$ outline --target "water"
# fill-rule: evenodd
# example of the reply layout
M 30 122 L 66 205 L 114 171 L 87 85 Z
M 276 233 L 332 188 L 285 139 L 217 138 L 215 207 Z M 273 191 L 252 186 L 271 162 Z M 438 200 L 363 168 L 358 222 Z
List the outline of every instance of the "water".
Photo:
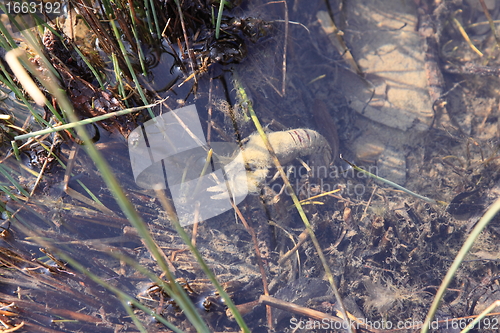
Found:
M 327 178 L 308 177 L 301 161 L 290 161 L 288 174 L 314 230 L 347 309 L 362 322 L 374 324 L 417 324 L 424 320 L 438 286 L 469 231 L 497 196 L 498 108 L 498 77 L 444 73 L 445 108 L 437 107 L 429 89 L 434 74 L 428 70 L 424 39 L 418 32 L 422 16 L 413 2 L 372 0 L 331 5 L 335 21 L 363 75 L 358 74 L 339 52 L 338 39 L 318 21 L 318 12 L 329 12 L 323 1 L 242 5 L 237 11 L 241 18 L 255 17 L 272 26 L 260 40 L 247 42 L 247 57 L 239 63 L 215 64 L 197 73 L 197 85 L 192 78 L 180 87 L 176 86 L 187 78 L 172 55 L 164 50 L 153 53 L 160 59 L 144 80 L 168 101 L 154 109 L 157 114 L 187 104 L 196 104 L 206 142 L 222 142 L 248 138 L 256 130 L 245 112 L 249 101 L 242 101 L 235 88 L 237 79 L 248 94 L 260 122 L 273 131 L 303 128 L 316 129 L 331 140 L 333 131 L 326 131 L 314 122 L 315 106 L 323 105 L 338 135 L 338 149 L 342 157 L 371 172 L 443 204 L 429 204 L 351 170 L 339 159 L 331 165 Z M 131 295 L 187 332 L 190 325 L 160 293 L 144 293 L 151 281 L 110 254 L 126 254 L 158 275 L 162 273 L 124 216 L 86 153 L 78 152 L 70 186 L 81 193 L 85 193 L 75 179 L 81 180 L 103 204 L 117 215 L 112 216 L 87 205 L 61 191 L 62 169 L 48 176 L 43 190 L 28 203 L 8 201 L 11 212 L 22 208 L 12 226 L 14 239 L 4 238 L 2 248 L 17 252 L 23 259 L 16 259 L 3 249 L 1 260 L 13 269 L 4 271 L 0 287 L 4 300 L 15 301 L 28 315 L 20 316 L 36 329 L 35 324 L 64 332 L 79 330 L 108 332 L 113 330 L 134 331 L 130 318 L 114 295 L 70 267 L 51 271 L 33 259 L 50 262 L 38 249 L 40 241 L 32 237 L 43 236 L 43 247 L 60 249 L 106 282 Z M 289 302 L 300 299 L 302 305 L 334 316 L 337 302 L 330 292 L 304 290 L 296 283 L 325 288 L 325 273 L 313 244 L 308 240 L 285 261 L 283 257 L 298 241 L 304 227 L 287 191 L 278 194 L 284 183 L 272 168 L 260 195 L 250 195 L 238 206 L 248 225 L 254 230 L 272 297 L 295 292 L 297 297 L 286 297 Z M 196 239 L 198 249 L 221 281 L 240 282 L 231 295 L 237 305 L 257 300 L 262 293 L 262 280 L 251 234 L 232 210 L 199 224 Z M 142 189 L 134 183 L 125 140 L 116 135 L 102 135 L 96 145 L 105 156 L 130 200 L 147 224 L 158 245 L 171 260 L 178 276 L 194 284 L 205 282 L 205 287 L 191 295 L 200 305 L 212 293 L 210 285 L 174 229 L 154 193 Z M 498 221 L 494 220 L 481 236 L 467 262 L 462 265 L 444 299 L 440 318 L 456 318 L 476 314 L 494 301 L 498 277 Z M 497 67 L 495 43 L 489 30 L 466 27 L 483 21 L 481 10 L 465 5 L 440 9 L 435 15 L 444 22 L 462 8 L 461 20 L 472 40 L 491 60 L 486 66 Z M 437 46 L 438 64 L 484 64 L 451 26 L 441 31 Z M 236 331 L 237 325 L 226 317 L 223 306 L 199 309 L 212 331 Z M 254 332 L 265 331 L 267 323 L 264 306 L 258 306 L 243 317 Z M 138 309 L 133 310 L 150 332 L 163 327 Z M 280 322 L 272 321 L 277 332 L 291 327 L 290 315 L 279 315 Z M 79 320 L 78 324 L 51 320 L 59 317 Z M 23 174 L 16 179 L 24 184 L 35 177 Z M 491 16 L 498 19 L 500 8 L 491 8 Z M 495 331 L 493 316 L 486 331 Z M 341 190 L 318 197 L 309 197 L 336 189 Z M 306 323 L 307 318 L 296 315 L 297 323 Z M 69 147 L 63 146 L 62 156 L 69 156 Z M 285 27 L 285 9 L 288 13 L 289 27 Z M 189 68 L 189 60 L 184 58 L 184 66 Z M 138 123 L 148 118 L 141 114 Z

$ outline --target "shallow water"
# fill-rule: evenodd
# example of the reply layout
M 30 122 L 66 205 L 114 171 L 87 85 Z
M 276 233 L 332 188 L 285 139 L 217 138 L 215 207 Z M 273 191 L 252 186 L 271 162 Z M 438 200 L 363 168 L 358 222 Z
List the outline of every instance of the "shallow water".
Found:
M 445 95 L 445 108 L 435 103 L 435 75 L 428 64 L 432 57 L 424 52 L 429 43 L 418 29 L 425 16 L 424 4 L 417 8 L 414 2 L 372 0 L 325 6 L 324 2 L 251 3 L 234 10 L 241 16 L 262 19 L 273 27 L 263 39 L 247 43 L 247 57 L 239 64 L 213 65 L 198 77 L 195 91 L 192 81 L 166 92 L 173 81 L 178 84 L 187 77 L 173 63 L 167 44 L 148 80 L 162 98 L 170 96 L 165 103 L 154 108 L 155 115 L 195 103 L 206 142 L 232 142 L 249 137 L 255 130 L 238 95 L 236 80 L 245 90 L 261 123 L 271 131 L 305 128 L 318 130 L 342 157 L 373 173 L 430 199 L 429 203 L 351 169 L 338 158 L 331 165 L 325 178 L 308 177 L 304 164 L 297 160 L 287 163 L 288 176 L 312 225 L 348 311 L 361 321 L 395 326 L 423 321 L 445 272 L 471 229 L 497 196 L 498 108 L 498 77 L 444 72 L 440 95 Z M 0 255 L 6 266 L 0 286 L 5 302 L 17 302 L 21 318 L 31 325 L 30 331 L 136 331 L 128 314 L 113 294 L 72 268 L 52 270 L 33 260 L 47 261 L 33 236 L 44 236 L 42 246 L 64 251 L 106 282 L 131 295 L 185 331 L 194 331 L 162 294 L 145 291 L 152 282 L 109 253 L 128 255 L 160 276 L 157 265 L 120 210 L 88 155 L 80 148 L 69 187 L 84 194 L 78 179 L 115 215 L 86 205 L 60 190 L 64 171 L 57 167 L 47 176 L 41 190 L 29 203 L 6 201 L 10 212 L 21 208 L 12 227 L 13 237 L 2 239 L 2 249 L 13 249 L 25 260 L 17 259 L 5 251 Z M 335 316 L 335 298 L 325 281 L 324 270 L 311 240 L 306 240 L 288 260 L 281 260 L 297 242 L 304 227 L 283 184 L 271 166 L 266 178 L 259 182 L 260 193 L 249 195 L 238 207 L 249 226 L 254 230 L 272 296 Z M 135 183 L 126 140 L 118 134 L 108 134 L 101 128 L 101 137 L 95 146 L 103 153 L 127 195 L 148 226 L 157 244 L 171 260 L 177 277 L 186 278 L 195 290 L 190 296 L 199 304 L 213 296 L 213 289 L 169 221 L 154 192 L 143 189 Z M 254 301 L 264 292 L 252 236 L 232 209 L 197 225 L 196 245 L 220 281 L 235 283 L 231 294 L 236 305 Z M 457 274 L 441 306 L 437 319 L 458 318 L 477 314 L 494 301 L 498 286 L 498 219 L 486 228 Z M 465 27 L 485 20 L 480 9 L 465 4 L 452 6 L 435 13 L 444 26 L 437 41 L 438 68 L 466 63 L 496 68 L 497 49 L 489 29 L 467 28 L 473 43 L 489 58 L 488 64 L 469 48 L 455 28 L 445 24 L 454 12 Z M 226 317 L 224 306 L 212 299 L 213 306 L 199 305 L 199 310 L 212 331 L 236 331 L 238 325 Z M 317 13 L 330 11 L 362 74 L 338 50 L 343 46 Z M 275 331 L 282 332 L 306 325 L 308 318 L 273 310 Z M 254 332 L 266 331 L 266 311 L 261 304 L 243 317 Z M 137 309 L 133 310 L 149 331 L 161 331 L 165 328 Z M 497 317 L 492 317 L 483 332 L 496 331 Z M 491 15 L 498 19 L 500 6 L 492 4 Z M 25 172 L 18 179 L 29 184 L 33 177 Z M 63 144 L 61 155 L 67 158 L 71 148 Z M 341 190 L 316 198 L 311 196 L 336 189 Z M 57 321 L 53 318 L 74 319 L 78 322 Z M 326 331 L 331 326 L 306 331 Z

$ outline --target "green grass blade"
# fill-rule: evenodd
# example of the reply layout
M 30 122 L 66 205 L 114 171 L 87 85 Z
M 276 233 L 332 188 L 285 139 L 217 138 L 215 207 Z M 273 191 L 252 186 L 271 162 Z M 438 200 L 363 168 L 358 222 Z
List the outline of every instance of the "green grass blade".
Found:
M 137 25 L 135 20 L 135 16 L 133 13 L 133 8 L 129 8 L 129 11 L 132 24 L 131 23 L 131 28 L 137 47 L 138 52 L 138 56 L 143 74 L 146 78 L 147 74 L 147 70 L 145 62 L 145 57 L 142 49 L 141 42 L 136 27 Z
M 104 82 L 103 82 L 101 77 L 98 72 L 90 62 L 84 55 L 76 45 L 75 44 L 73 49 L 74 49 L 85 63 L 87 66 L 91 71 L 98 82 L 100 87 L 102 90 L 106 90 L 105 87 Z
M 118 84 L 118 88 L 119 96 L 120 94 L 122 100 L 127 107 L 129 107 L 129 105 L 123 82 L 122 76 L 122 72 L 119 65 L 118 59 L 115 53 L 112 53 L 111 57 L 113 65 L 113 69 L 115 74 L 115 78 Z
M 133 68 L 127 55 L 127 52 L 121 40 L 119 31 L 113 18 L 109 16 L 110 23 L 113 29 L 114 34 L 127 65 L 128 69 L 130 72 L 138 92 L 140 96 L 142 101 L 145 105 L 149 104 L 147 99 L 139 82 L 136 74 Z M 149 106 L 147 109 L 151 117 L 154 118 L 154 114 Z
M 91 139 L 82 125 L 76 127 L 78 135 L 88 144 L 83 145 L 87 153 L 93 160 L 101 174 L 103 179 L 113 195 L 119 206 L 130 222 L 136 229 L 148 249 L 156 260 L 159 266 L 171 282 L 175 280 L 166 263 L 159 248 L 157 246 L 149 232 L 148 228 L 126 196 L 109 166 L 95 146 L 91 143 Z M 187 318 L 199 332 L 210 332 L 206 324 L 200 316 L 195 306 L 190 300 L 182 288 L 177 284 L 173 284 L 174 287 L 172 296 L 183 310 Z M 53 86 L 46 87 L 52 95 L 56 97 L 60 107 L 67 115 L 71 122 L 79 122 L 73 110 L 72 105 L 65 94 L 55 84 L 56 80 L 51 80 Z
M 302 206 L 293 189 L 284 170 L 279 161 L 255 112 L 253 108 L 251 100 L 248 97 L 245 90 L 241 84 L 239 77 L 236 72 L 233 72 L 235 86 L 238 91 L 239 96 L 243 99 L 243 103 L 247 106 L 251 118 L 258 132 L 265 144 L 267 149 L 270 154 L 275 165 L 285 185 L 304 224 L 315 247 L 317 254 L 319 257 L 330 285 L 333 291 L 339 306 L 339 309 L 343 317 L 345 327 L 347 328 L 348 332 L 353 333 L 348 317 L 339 292 L 328 264 L 324 256 L 323 251 L 315 235 L 311 225 L 304 211 Z
M 156 11 L 155 5 L 155 1 L 153 0 L 149 0 L 151 12 L 153 19 L 155 23 L 156 34 L 157 38 L 161 38 L 161 35 L 159 22 Z M 146 2 L 148 2 L 147 0 Z
M 0 164 L 0 173 L 12 183 L 21 194 L 28 198 L 30 197 L 30 194 L 15 180 L 2 164 Z
M 198 263 L 217 290 L 219 294 L 225 301 L 227 306 L 231 309 L 233 316 L 244 332 L 250 332 L 250 331 L 238 310 L 227 293 L 220 284 L 214 274 L 205 262 L 201 254 L 191 241 L 191 239 L 181 226 L 177 216 L 173 207 L 165 196 L 163 192 L 157 189 L 156 193 L 164 209 L 166 210 L 169 217 L 176 230 L 195 257 Z
M 474 326 L 481 322 L 487 315 L 493 311 L 496 307 L 500 306 L 500 300 L 498 300 L 494 302 L 484 310 L 471 322 L 459 333 L 466 333 L 470 331 L 470 330 L 474 328 Z M 486 329 L 487 325 L 485 321 L 482 326 Z
M 43 119 L 40 115 L 34 108 L 32 104 L 28 101 L 24 95 L 11 78 L 7 70 L 0 61 L 0 70 L 4 73 L 0 77 L 0 81 L 2 81 L 16 96 L 29 111 L 36 120 L 40 123 L 48 127 L 51 127 L 51 125 Z
M 386 179 L 373 174 L 361 168 L 341 157 L 342 159 L 357 171 L 362 173 L 378 181 L 382 182 L 386 184 L 402 191 L 415 197 L 425 201 L 432 204 L 437 204 L 446 205 L 447 203 L 428 198 L 411 191 L 393 182 Z
M 133 297 L 123 292 L 119 289 L 113 286 L 89 271 L 78 262 L 60 250 L 56 249 L 54 252 L 61 258 L 67 262 L 73 267 L 87 276 L 95 282 L 102 286 L 113 293 L 118 296 L 124 305 L 124 306 L 128 306 L 130 304 L 145 312 L 147 314 L 153 317 L 160 322 L 170 329 L 177 333 L 183 333 L 183 331 L 179 329 L 169 322 L 167 320 L 138 301 Z
M 495 201 L 481 218 L 473 229 L 457 255 L 443 280 L 436 294 L 433 302 L 421 329 L 421 333 L 427 333 L 430 327 L 431 322 L 448 287 L 465 257 L 472 247 L 474 243 L 488 223 L 497 215 L 500 210 L 500 198 Z
M 137 328 L 141 333 L 148 333 L 148 332 L 144 326 L 142 324 L 135 314 L 133 310 L 129 305 L 128 301 L 126 299 L 120 298 L 121 300 L 121 302 L 126 311 L 127 312 Z
M 108 113 L 107 114 L 73 122 L 66 124 L 49 128 L 42 130 L 21 135 L 16 136 L 14 140 L 21 140 L 32 137 L 46 134 L 77 127 L 98 122 L 112 117 L 124 115 L 135 112 L 150 108 L 164 101 L 164 99 L 156 103 L 138 107 L 131 108 L 114 112 Z

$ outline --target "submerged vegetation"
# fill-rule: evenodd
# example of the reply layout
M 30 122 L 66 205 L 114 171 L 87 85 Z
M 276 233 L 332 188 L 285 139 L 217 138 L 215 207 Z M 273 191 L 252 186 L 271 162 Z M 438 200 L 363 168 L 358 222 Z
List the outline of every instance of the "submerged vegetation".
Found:
M 395 166 L 402 153 L 389 146 L 380 149 L 369 134 L 381 129 L 355 111 L 357 101 L 365 107 L 379 96 L 378 77 L 355 62 L 363 56 L 349 50 L 336 23 L 348 34 L 357 28 L 341 16 L 349 11 L 340 2 L 312 14 L 313 6 L 283 1 L 250 3 L 233 1 L 72 0 L 63 2 L 61 15 L 4 15 L 0 24 L 0 109 L 0 213 L 0 323 L 0 331 L 57 332 L 171 332 L 300 331 L 301 327 L 322 320 L 348 331 L 382 332 L 392 327 L 376 327 L 368 323 L 412 322 L 409 331 L 443 328 L 453 321 L 488 315 L 498 304 L 498 226 L 487 227 L 499 208 L 497 202 L 480 218 L 495 198 L 498 179 L 498 142 L 489 135 L 497 119 L 484 110 L 477 132 L 464 130 L 452 108 L 476 88 L 490 89 L 478 82 L 450 84 L 454 88 L 431 95 L 434 118 L 421 120 L 426 134 L 406 130 L 405 165 L 402 178 L 387 180 L 379 175 L 383 159 L 362 151 L 384 149 Z M 240 206 L 207 221 L 182 227 L 168 190 L 140 188 L 132 171 L 126 143 L 138 142 L 132 132 L 154 118 L 190 104 L 195 104 L 208 146 L 217 142 L 236 142 L 248 151 L 229 152 L 234 156 L 253 154 L 241 175 L 254 177 L 251 193 Z M 446 25 L 433 30 L 440 38 L 426 36 L 426 48 L 437 47 L 454 65 L 442 66 L 455 76 L 471 67 L 457 64 L 467 57 L 459 53 L 455 33 Z M 444 8 L 423 0 L 415 10 L 422 20 L 428 16 L 460 26 L 460 35 L 468 32 L 460 25 L 473 18 L 461 15 L 457 3 Z M 201 178 L 220 156 L 209 149 L 208 157 L 188 162 L 200 164 Z M 495 36 L 487 32 L 482 46 L 496 58 Z M 369 91 L 369 99 L 356 101 L 347 91 L 353 87 Z M 179 184 L 192 172 L 190 165 L 180 168 Z M 209 195 L 230 199 L 223 186 Z M 318 155 L 326 177 L 315 176 Z M 459 267 L 472 247 L 476 258 Z M 196 223 L 200 206 L 192 205 L 192 215 Z M 396 133 L 389 123 L 381 131 Z M 494 316 L 486 330 L 495 331 Z M 3 3 L 0 8 L 5 14 L 11 10 Z M 378 180 L 398 190 L 379 186 Z M 358 167 L 367 164 L 371 174 Z M 440 300 L 444 305 L 436 315 Z

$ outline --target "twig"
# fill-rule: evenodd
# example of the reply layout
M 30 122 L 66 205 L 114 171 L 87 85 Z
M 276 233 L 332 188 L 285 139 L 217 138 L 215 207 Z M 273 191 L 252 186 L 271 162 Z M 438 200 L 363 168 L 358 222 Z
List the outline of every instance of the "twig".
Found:
M 298 241 L 296 245 L 290 250 L 286 253 L 278 260 L 278 264 L 281 265 L 292 256 L 303 243 L 308 239 L 309 233 L 307 229 L 305 229 L 298 237 Z
M 269 291 L 266 271 L 263 263 L 262 256 L 258 244 L 258 240 L 255 232 L 253 228 L 249 225 L 241 212 L 237 206 L 231 200 L 231 204 L 234 209 L 236 213 L 251 236 L 254 247 L 258 265 L 260 271 L 263 284 L 263 290 L 265 295 L 269 296 Z M 270 306 L 266 306 L 266 315 L 269 329 L 273 328 L 272 314 Z
M 185 25 L 184 18 L 179 0 L 174 0 L 177 5 L 178 10 L 181 23 L 181 25 L 183 32 L 183 36 L 185 40 L 186 48 L 187 53 L 190 60 L 190 63 L 193 74 L 195 74 L 196 66 L 195 67 L 196 61 L 193 54 L 191 48 L 190 50 L 189 42 Z M 194 79 L 195 83 L 197 83 L 197 79 L 195 75 Z
M 334 46 L 340 54 L 346 61 L 351 69 L 359 75 L 363 75 L 363 74 L 349 49 L 346 45 L 343 39 L 343 34 L 337 27 L 331 17 L 329 13 L 325 11 L 319 11 L 316 16 L 321 25 L 323 30 L 327 35 Z

